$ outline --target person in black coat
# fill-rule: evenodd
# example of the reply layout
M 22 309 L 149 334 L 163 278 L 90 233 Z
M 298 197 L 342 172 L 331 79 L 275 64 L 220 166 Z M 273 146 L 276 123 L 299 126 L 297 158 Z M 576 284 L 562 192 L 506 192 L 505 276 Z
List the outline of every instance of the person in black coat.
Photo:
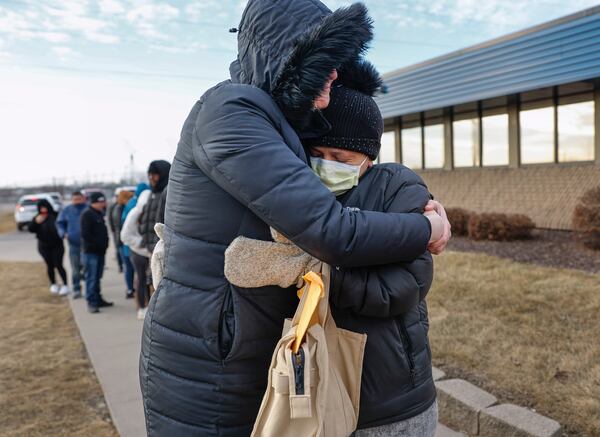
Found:
M 428 337 L 428 320 L 426 298 L 433 279 L 433 261 L 430 253 L 426 251 L 411 261 L 352 268 L 337 267 L 332 269 L 330 299 L 331 309 L 337 326 L 356 332 L 367 334 L 361 386 L 360 412 L 356 437 L 394 436 L 401 437 L 434 437 L 437 421 L 436 391 L 432 375 L 431 354 Z M 323 114 L 332 125 L 332 130 L 322 137 L 304 141 L 311 156 L 312 168 L 346 208 L 393 213 L 424 212 L 432 197 L 422 179 L 410 169 L 398 163 L 373 164 L 379 153 L 383 128 L 383 119 L 377 105 L 371 96 L 382 83 L 377 74 L 360 77 L 355 85 L 360 91 L 337 86 L 331 92 L 331 103 Z M 434 228 L 441 223 L 432 221 Z
M 105 262 L 105 256 L 109 242 L 108 231 L 104 220 L 104 216 L 106 207 L 106 200 L 103 194 L 99 192 L 93 192 L 90 198 L 90 206 L 81 214 L 81 234 L 85 264 L 86 274 L 85 281 L 86 287 L 85 294 L 89 313 L 98 313 L 100 307 L 104 307 L 113 306 L 112 302 L 106 302 L 101 295 L 101 280 L 103 273 Z
M 164 223 L 165 209 L 167 193 L 167 187 L 171 165 L 167 161 L 161 160 L 151 161 L 148 170 L 148 180 L 151 187 L 151 194 L 147 202 L 144 206 L 139 219 L 139 232 L 142 237 L 142 246 L 152 253 L 158 240 L 158 237 L 154 230 L 155 223 Z
M 63 266 L 64 246 L 62 240 L 59 235 L 56 225 L 57 214 L 48 200 L 44 199 L 40 199 L 37 203 L 38 213 L 31 222 L 28 227 L 29 231 L 36 234 L 38 241 L 38 250 L 47 266 L 47 274 L 50 281 L 50 293 L 64 296 L 69 293 L 67 282 L 66 272 Z M 55 269 L 59 272 L 63 284 L 60 288 L 56 282 L 55 273 Z
M 337 327 L 367 335 L 361 382 L 360 413 L 355 437 L 395 436 L 400 437 L 434 437 L 437 421 L 436 392 L 432 376 L 431 355 L 427 333 L 428 325 L 426 298 L 433 279 L 433 264 L 431 254 L 427 251 L 409 261 L 361 267 L 335 267 L 331 270 L 329 302 Z M 363 77 L 361 92 L 333 84 L 331 103 L 323 113 L 333 128 L 325 136 L 305 141 L 313 170 L 346 209 L 392 213 L 418 213 L 432 214 L 432 234 L 442 235 L 442 223 L 438 215 L 425 211 L 428 205 L 435 205 L 427 188 L 419 176 L 404 166 L 396 163 L 374 164 L 380 150 L 383 121 L 377 105 L 370 95 L 381 83 L 377 73 Z M 301 278 L 318 264 L 317 260 L 279 238 L 270 243 L 238 236 L 225 253 L 225 274 L 228 280 L 239 287 L 253 287 L 278 284 L 283 287 L 302 282 Z
M 138 221 L 138 230 L 142 238 L 141 242 L 141 246 L 151 254 L 158 240 L 158 236 L 155 232 L 154 227 L 157 223 L 164 223 L 165 212 L 167 193 L 167 187 L 171 165 L 167 161 L 161 160 L 156 160 L 151 162 L 148 168 L 148 179 L 151 189 L 151 194 L 143 208 Z M 138 276 L 141 275 L 139 280 L 143 281 L 143 285 L 150 293 L 153 291 L 152 284 L 152 275 L 149 259 L 138 255 L 134 255 L 134 263 Z M 144 315 L 143 310 L 139 318 Z
M 431 240 L 431 222 L 420 212 L 402 214 L 346 210 L 311 170 L 300 137 L 324 135 L 331 127 L 320 111 L 329 103 L 329 87 L 336 78 L 343 84 L 355 69 L 369 68 L 359 57 L 372 37 L 372 25 L 364 5 L 358 4 L 332 12 L 318 0 L 249 0 L 238 28 L 238 56 L 230 67 L 230 78 L 207 91 L 195 104 L 183 126 L 169 179 L 164 226 L 164 275 L 150 302 L 144 322 L 140 360 L 140 378 L 148 436 L 250 436 L 267 382 L 267 371 L 273 349 L 279 339 L 285 318 L 293 315 L 297 304 L 295 290 L 271 286 L 247 289 L 233 285 L 224 276 L 224 253 L 230 243 L 240 235 L 269 241 L 271 226 L 308 253 L 331 264 L 345 267 L 370 265 L 411 260 L 425 252 Z
M 120 216 L 120 210 L 123 210 L 119 206 L 117 196 L 115 196 L 112 203 L 108 209 L 108 222 L 110 230 L 113 236 L 113 241 L 118 241 L 118 237 L 117 235 L 118 229 L 117 229 L 119 222 L 117 221 Z M 120 253 L 118 244 L 115 244 L 115 257 L 117 261 L 119 273 L 123 273 L 123 261 L 121 253 Z

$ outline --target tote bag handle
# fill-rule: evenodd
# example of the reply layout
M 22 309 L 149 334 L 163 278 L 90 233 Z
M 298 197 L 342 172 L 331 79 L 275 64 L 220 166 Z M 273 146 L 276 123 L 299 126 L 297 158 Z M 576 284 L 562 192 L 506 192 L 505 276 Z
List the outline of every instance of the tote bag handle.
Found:
M 293 353 L 297 353 L 303 341 L 307 331 L 313 324 L 320 323 L 318 311 L 320 301 L 325 297 L 325 287 L 321 276 L 313 271 L 309 271 L 303 278 L 306 284 L 302 290 L 301 301 L 302 309 L 297 321 L 296 336 L 292 346 Z

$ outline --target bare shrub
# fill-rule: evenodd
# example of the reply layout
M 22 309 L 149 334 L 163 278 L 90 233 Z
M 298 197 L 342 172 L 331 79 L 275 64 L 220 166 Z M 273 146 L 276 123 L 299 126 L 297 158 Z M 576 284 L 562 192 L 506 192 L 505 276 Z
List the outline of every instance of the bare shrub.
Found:
M 572 225 L 578 240 L 586 247 L 596 250 L 600 250 L 600 186 L 586 192 L 580 200 L 573 213 Z
M 468 225 L 470 217 L 475 213 L 461 208 L 447 208 L 446 211 L 448 218 L 452 228 L 452 235 L 466 236 L 468 233 Z
M 534 222 L 527 216 L 520 214 L 483 213 L 476 215 L 472 215 L 468 224 L 468 233 L 469 237 L 475 240 L 510 241 L 514 240 L 531 238 L 531 232 L 535 226 Z

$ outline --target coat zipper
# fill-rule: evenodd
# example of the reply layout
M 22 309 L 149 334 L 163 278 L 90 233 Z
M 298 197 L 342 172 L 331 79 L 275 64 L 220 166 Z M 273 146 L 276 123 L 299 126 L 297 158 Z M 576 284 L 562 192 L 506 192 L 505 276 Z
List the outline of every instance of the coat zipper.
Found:
M 303 348 L 300 348 L 297 354 L 292 353 L 292 363 L 294 371 L 295 379 L 295 385 L 296 395 L 304 395 L 305 390 L 304 383 L 304 365 L 305 357 Z
M 415 372 L 415 365 L 414 360 L 412 356 L 412 344 L 403 320 L 399 318 L 398 323 L 400 327 L 403 343 L 404 349 L 405 349 L 409 365 L 409 370 L 411 382 L 413 387 L 415 386 L 415 381 L 416 377 Z

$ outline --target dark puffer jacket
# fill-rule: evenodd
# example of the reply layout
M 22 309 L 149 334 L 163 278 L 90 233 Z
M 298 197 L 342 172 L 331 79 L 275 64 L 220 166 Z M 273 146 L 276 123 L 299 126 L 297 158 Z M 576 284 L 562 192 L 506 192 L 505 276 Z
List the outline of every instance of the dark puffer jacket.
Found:
M 142 238 L 142 246 L 152 253 L 159 239 L 154 230 L 155 223 L 164 223 L 167 192 L 166 188 L 168 184 L 171 165 L 167 161 L 161 160 L 151 161 L 148 171 L 150 173 L 159 174 L 159 181 L 151 188 L 152 192 L 147 202 L 144 206 L 139 218 L 138 230 Z
M 360 53 L 372 36 L 371 27 L 364 6 L 358 5 L 332 13 L 317 0 L 249 0 L 240 24 L 238 59 L 231 66 L 231 79 L 212 88 L 198 101 L 185 121 L 170 176 L 165 217 L 165 275 L 151 300 L 144 324 L 140 362 L 140 379 L 149 436 L 249 436 L 266 386 L 268 365 L 274 347 L 281 334 L 284 318 L 292 315 L 298 302 L 294 290 L 273 286 L 254 289 L 236 288 L 224 278 L 224 251 L 238 235 L 270 241 L 270 225 L 311 254 L 336 266 L 359 266 L 413 260 L 425 251 L 431 233 L 429 221 L 420 213 L 406 214 L 349 211 L 345 210 L 307 165 L 307 157 L 294 127 L 303 134 L 316 134 L 328 125 L 320 113 L 311 111 L 312 101 L 321 91 L 332 69 L 339 68 L 342 82 L 348 69 L 365 67 L 358 63 Z
M 331 293 L 332 312 L 338 326 L 353 331 L 367 334 L 361 390 L 361 405 L 358 428 L 366 428 L 384 425 L 411 418 L 425 411 L 435 401 L 436 393 L 431 371 L 431 358 L 427 334 L 428 328 L 427 309 L 425 299 L 433 280 L 433 264 L 431 255 L 427 251 L 413 262 L 398 263 L 366 268 L 332 268 Z M 382 164 L 372 167 L 361 179 L 359 185 L 337 199 L 347 208 L 394 213 L 422 213 L 425 205 L 431 197 L 421 178 L 410 170 L 400 164 Z
M 82 246 L 83 252 L 93 254 L 103 255 L 106 253 L 109 243 L 108 230 L 104 220 L 104 213 L 95 209 L 90 205 L 82 214 L 80 219 Z

